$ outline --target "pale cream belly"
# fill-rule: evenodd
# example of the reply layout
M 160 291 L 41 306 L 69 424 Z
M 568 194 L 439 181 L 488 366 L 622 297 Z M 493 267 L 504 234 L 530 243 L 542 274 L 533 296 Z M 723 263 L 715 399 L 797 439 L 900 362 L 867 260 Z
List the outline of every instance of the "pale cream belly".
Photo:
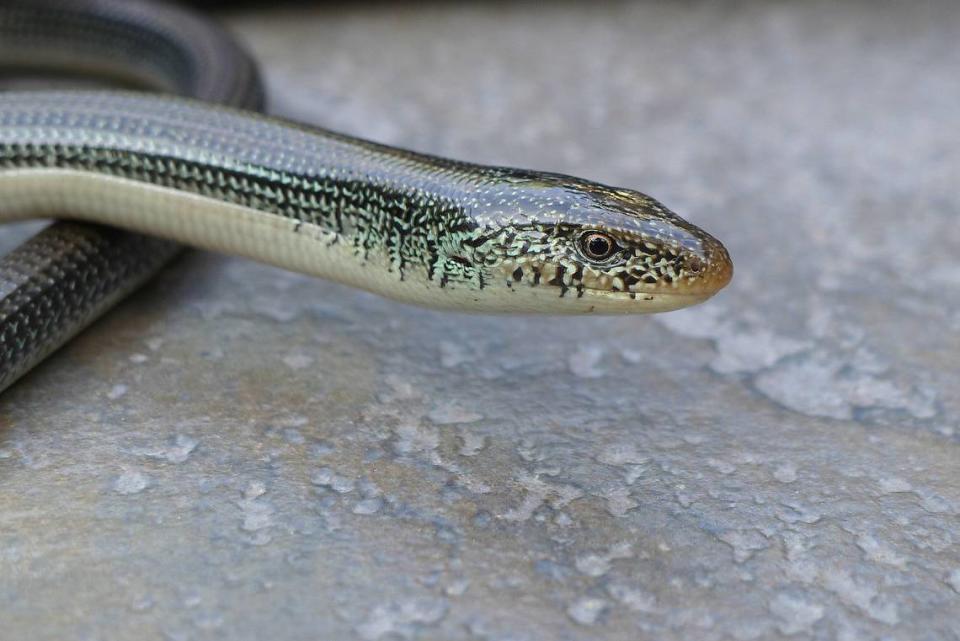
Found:
M 438 308 L 484 312 L 594 313 L 659 312 L 687 306 L 699 301 L 689 295 L 660 294 L 624 308 L 622 296 L 589 290 L 580 299 L 568 292 L 564 298 L 556 287 L 507 286 L 507 278 L 480 289 L 460 283 L 449 283 L 444 287 L 427 278 L 428 268 L 406 268 L 402 280 L 385 254 L 358 255 L 351 244 L 330 231 L 273 214 L 166 187 L 106 175 L 63 169 L 15 169 L 0 172 L 0 221 L 50 217 L 69 218 L 108 225 L 172 240 L 192 247 L 242 256 L 295 271 L 311 274 L 399 300 Z

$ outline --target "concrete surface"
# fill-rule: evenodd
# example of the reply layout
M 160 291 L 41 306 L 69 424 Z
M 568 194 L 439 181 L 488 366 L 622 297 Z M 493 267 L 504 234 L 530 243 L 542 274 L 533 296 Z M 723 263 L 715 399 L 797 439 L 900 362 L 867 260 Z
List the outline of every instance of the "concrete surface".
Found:
M 727 242 L 738 268 L 733 286 L 706 306 L 657 318 L 477 318 L 419 310 L 244 261 L 194 253 L 0 398 L 0 639 L 346 639 L 545 640 L 960 639 L 960 198 L 959 4 L 861 2 L 638 3 L 634 4 L 364 3 L 303 8 L 248 9 L 227 16 L 263 60 L 277 109 L 332 127 L 451 156 L 564 171 L 647 190 Z M 3 231 L 7 247 L 26 231 Z

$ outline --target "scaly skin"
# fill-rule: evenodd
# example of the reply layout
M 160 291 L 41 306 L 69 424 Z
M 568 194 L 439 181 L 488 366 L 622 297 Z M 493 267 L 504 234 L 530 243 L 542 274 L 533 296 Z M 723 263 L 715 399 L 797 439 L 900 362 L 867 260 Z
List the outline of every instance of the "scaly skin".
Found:
M 0 96 L 0 216 L 20 218 L 53 209 L 71 217 L 123 227 L 202 247 L 246 255 L 419 304 L 481 312 L 634 313 L 676 309 L 710 297 L 729 281 L 733 267 L 720 242 L 683 220 L 646 195 L 561 175 L 464 163 L 393 148 L 305 126 L 187 100 L 126 93 L 90 92 L 29 92 Z M 158 189 L 170 198 L 191 197 L 190 205 L 211 218 L 202 224 L 188 214 L 180 221 L 140 205 L 114 215 L 121 185 L 126 191 L 122 198 L 150 200 Z M 66 177 L 84 183 L 91 195 L 85 200 L 56 192 Z M 602 243 L 603 256 L 591 255 L 587 239 Z M 223 226 L 213 239 L 203 237 L 208 224 Z M 235 207 L 236 216 L 216 208 Z
M 0 64 L 6 69 L 23 67 L 30 73 L 51 71 L 83 74 L 171 92 L 254 110 L 263 107 L 263 90 L 256 67 L 249 55 L 218 25 L 183 8 L 157 2 L 131 2 L 127 0 L 0 0 Z M 8 386 L 161 269 L 179 250 L 171 243 L 98 226 L 57 221 L 0 259 L 0 391 Z M 51 217 L 58 218 L 62 212 L 50 211 Z
M 680 219 L 648 196 L 564 176 L 460 163 L 386 147 L 319 130 L 169 98 L 103 92 L 0 94 L 0 218 L 43 216 L 97 222 L 212 249 L 233 252 L 326 277 L 405 301 L 458 310 L 566 313 L 630 313 L 672 310 L 704 300 L 724 286 L 732 274 L 728 254 L 716 240 Z M 85 73 L 248 109 L 260 109 L 264 97 L 254 62 L 226 33 L 197 14 L 162 3 L 119 0 L 0 0 L 0 66 Z M 0 260 L 0 390 L 33 366 L 155 272 L 177 252 L 176 245 L 101 227 L 57 223 Z

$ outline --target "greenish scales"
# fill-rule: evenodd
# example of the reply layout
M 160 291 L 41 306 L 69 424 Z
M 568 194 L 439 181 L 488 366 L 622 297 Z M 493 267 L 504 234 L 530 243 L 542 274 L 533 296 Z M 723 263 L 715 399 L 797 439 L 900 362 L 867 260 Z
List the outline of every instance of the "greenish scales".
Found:
M 96 91 L 30 92 L 0 94 L 0 219 L 50 216 L 104 224 L 207 249 L 229 252 L 342 282 L 403 301 L 461 311 L 547 313 L 627 313 L 669 311 L 705 300 L 728 283 L 733 269 L 721 243 L 644 194 L 558 174 L 471 164 L 398 149 L 283 120 L 190 99 L 141 93 Z M 192 65 L 177 63 L 168 46 L 159 55 L 171 86 L 194 87 L 182 74 Z M 88 20 L 104 19 L 99 10 L 114 3 L 73 0 L 70 4 Z M 205 97 L 195 87 L 182 93 Z M 58 23 L 48 14 L 43 24 Z
M 413 295 L 416 302 L 481 311 L 628 312 L 674 308 L 711 294 L 730 278 L 729 260 L 720 243 L 643 194 L 560 175 L 462 163 L 401 150 L 277 120 L 169 97 L 99 92 L 23 93 L 4 95 L 0 112 L 0 170 L 12 176 L 18 170 L 48 170 L 52 176 L 67 172 L 118 179 L 194 195 L 288 220 L 287 233 L 306 235 L 314 241 L 317 258 L 303 270 L 327 276 L 329 248 L 346 245 L 358 271 L 371 270 L 370 278 L 351 276 L 351 283 L 397 299 Z M 137 222 L 131 213 L 128 228 L 165 235 L 189 244 L 195 237 L 157 222 Z M 36 215 L 38 203 L 7 199 L 0 208 L 7 216 Z M 57 204 L 73 217 L 96 220 L 98 215 L 66 200 Z M 544 311 L 544 296 L 531 295 L 538 289 L 559 300 Z M 272 250 L 254 251 L 255 258 L 271 260 Z M 417 283 L 420 294 L 400 283 Z M 235 252 L 235 246 L 210 248 Z

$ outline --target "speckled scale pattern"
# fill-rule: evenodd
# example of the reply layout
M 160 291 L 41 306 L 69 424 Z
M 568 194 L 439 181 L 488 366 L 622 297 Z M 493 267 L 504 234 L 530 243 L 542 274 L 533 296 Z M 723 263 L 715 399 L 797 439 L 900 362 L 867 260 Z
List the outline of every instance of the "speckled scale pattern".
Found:
M 723 245 L 644 194 L 558 174 L 477 165 L 420 154 L 293 123 L 210 105 L 210 99 L 254 108 L 261 95 L 254 68 L 222 33 L 204 39 L 204 22 L 162 7 L 154 17 L 151 4 L 120 4 L 103 0 L 76 0 L 64 11 L 18 2 L 3 24 L 16 33 L 33 35 L 38 60 L 47 64 L 50 51 L 73 58 L 77 66 L 101 65 L 106 72 L 203 98 L 204 102 L 141 94 L 102 92 L 25 92 L 0 96 L 0 178 L 5 182 L 0 217 L 61 216 L 114 225 L 209 249 L 234 253 L 339 281 L 410 303 L 481 312 L 626 313 L 666 311 L 703 301 L 729 282 L 732 266 Z M 105 53 L 122 60 L 141 30 L 148 61 L 122 70 Z M 588 256 L 583 238 L 600 233 L 612 250 L 600 258 Z M 76 52 L 96 31 L 96 47 Z M 78 23 L 79 35 L 64 25 Z M 207 58 L 231 58 L 214 65 Z
M 395 275 L 349 281 L 398 298 L 406 296 L 391 290 L 390 279 L 418 279 L 424 289 L 503 290 L 508 304 L 489 299 L 456 300 L 481 311 L 540 311 L 515 291 L 537 289 L 553 297 L 622 294 L 625 300 L 653 300 L 659 294 L 710 292 L 729 278 L 729 260 L 720 244 L 646 195 L 562 175 L 470 164 L 390 147 L 313 128 L 189 101 L 132 94 L 31 92 L 6 96 L 0 110 L 0 160 L 4 169 L 41 168 L 89 172 L 165 187 L 273 215 L 294 223 L 294 234 L 307 224 L 322 236 L 321 245 L 342 244 L 353 249 L 350 259 L 359 268 L 371 261 Z M 619 249 L 608 261 L 586 261 L 576 243 L 584 230 L 601 230 L 616 238 Z M 414 294 L 417 302 L 445 305 L 438 295 Z M 326 267 L 307 268 L 307 272 L 334 277 Z M 569 308 L 569 311 L 594 311 L 595 306 Z M 290 268 L 282 257 L 271 261 Z
M 103 0 L 4 0 L 0 5 L 0 66 L 84 72 L 100 68 L 105 76 L 141 87 L 172 91 L 209 101 L 259 109 L 265 100 L 256 65 L 228 34 L 212 23 L 186 11 L 165 4 Z M 0 259 L 0 309 L 4 309 L 0 324 L 0 389 L 6 387 L 159 270 L 178 252 L 173 244 L 102 227 L 72 223 L 55 223 L 29 240 L 12 253 Z
M 172 105 L 145 96 L 90 94 L 50 94 L 40 97 L 33 93 L 7 96 L 0 119 L 0 167 L 5 168 L 44 167 L 97 172 L 189 192 L 284 217 L 292 221 L 320 226 L 355 246 L 362 255 L 372 251 L 386 251 L 399 273 L 411 264 L 431 272 L 439 253 L 437 244 L 448 230 L 473 230 L 476 226 L 462 205 L 462 197 L 450 187 L 459 183 L 450 168 L 376 145 L 239 114 L 186 103 Z M 464 174 L 464 178 L 475 182 L 480 173 Z
M 6 387 L 58 347 L 65 327 L 81 329 L 120 299 L 140 285 L 177 253 L 178 247 L 170 242 L 99 226 L 64 222 L 51 227 L 8 255 L 0 264 L 0 388 Z

